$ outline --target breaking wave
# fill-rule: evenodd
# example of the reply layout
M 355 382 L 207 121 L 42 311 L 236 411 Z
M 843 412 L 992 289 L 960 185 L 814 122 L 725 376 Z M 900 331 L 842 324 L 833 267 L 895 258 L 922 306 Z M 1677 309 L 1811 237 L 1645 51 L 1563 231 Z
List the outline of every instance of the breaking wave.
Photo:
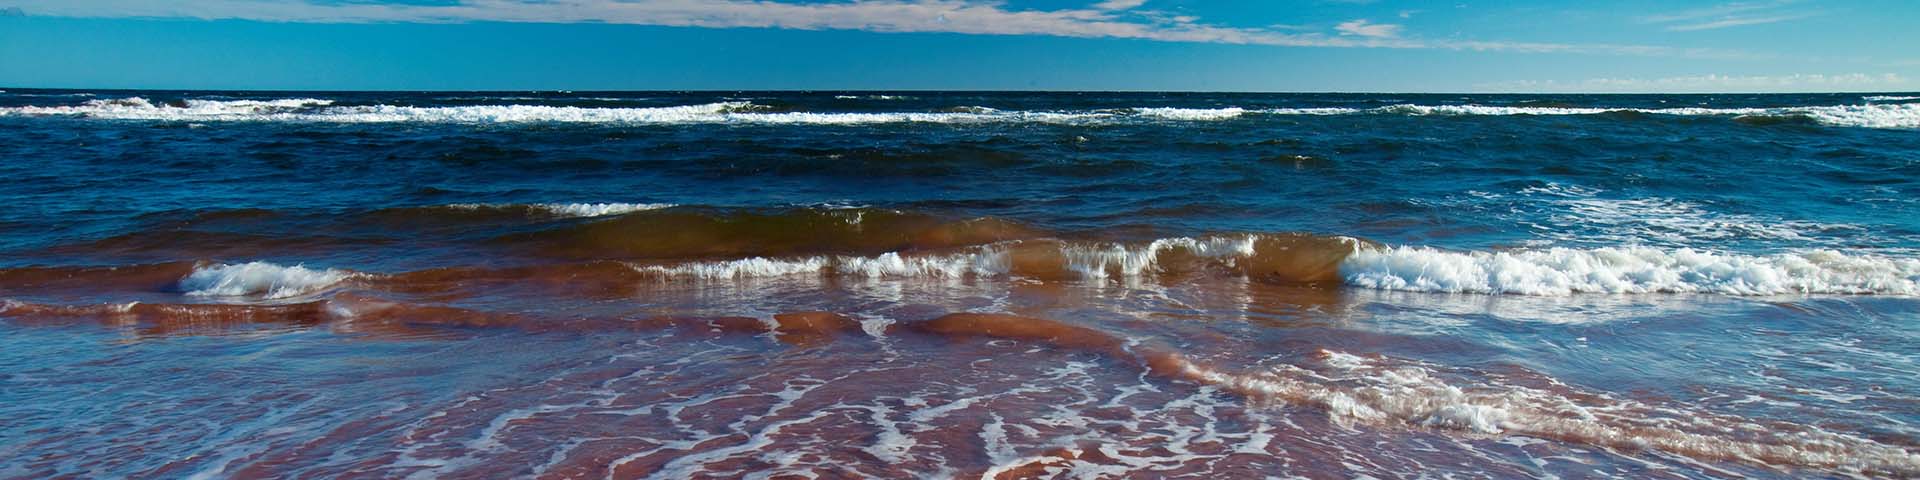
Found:
M 179 288 L 189 296 L 214 297 L 254 297 L 270 299 L 278 299 L 302 296 L 320 291 L 353 277 L 356 274 L 334 269 L 310 269 L 300 265 L 288 266 L 256 261 L 242 264 L 222 264 L 197 268 L 179 282 Z
M 1920 260 L 1850 255 L 1828 250 L 1761 256 L 1718 253 L 1685 249 L 1669 250 L 1644 247 L 1527 250 L 1508 252 L 1454 252 L 1422 247 L 1397 247 L 1380 249 L 1359 249 L 1340 266 L 1348 285 L 1389 290 L 1493 294 L 1564 295 L 1579 293 L 1713 293 L 1735 295 L 1822 294 L 1920 294 Z
M 597 217 L 624 214 L 675 207 L 675 204 L 661 203 L 632 203 L 615 202 L 611 203 L 560 203 L 522 204 L 455 204 L 446 206 L 454 209 L 476 211 L 524 211 L 532 213 L 571 218 Z
M 1503 116 L 1514 115 L 1595 115 L 1621 112 L 1677 116 L 1725 116 L 1739 118 L 1806 118 L 1821 124 L 1833 126 L 1875 128 L 1920 128 L 1920 104 L 1884 104 L 1758 108 L 1705 108 L 1699 107 L 1659 108 L 1565 107 L 1521 107 L 1465 105 L 1426 106 L 1409 104 L 1384 107 L 1368 111 L 1373 113 L 1419 115 Z
M 370 105 L 335 106 L 331 100 L 305 98 L 265 100 L 186 100 L 158 103 L 142 97 L 89 100 L 79 105 L 0 107 L 0 116 L 69 116 L 119 120 L 257 121 L 363 123 L 417 122 L 422 123 L 533 123 L 851 125 L 906 123 L 1022 123 L 1095 124 L 1148 121 L 1226 121 L 1256 115 L 1353 115 L 1358 114 L 1430 116 L 1590 115 L 1629 113 L 1676 116 L 1719 116 L 1758 120 L 1802 118 L 1830 126 L 1877 128 L 1920 128 L 1920 103 L 1873 103 L 1854 105 L 1733 108 L 1684 107 L 1670 108 L 1499 106 L 1482 105 L 1427 105 L 1405 104 L 1373 108 L 1326 107 L 1249 109 L 1241 107 L 1207 108 L 1154 107 L 1089 110 L 1031 111 L 968 107 L 926 112 L 769 112 L 767 107 L 741 101 L 658 107 L 589 107 L 530 105 L 426 106 Z M 1909 100 L 1914 97 L 1878 96 L 1863 98 L 1881 102 Z
M 332 101 L 311 99 L 219 101 L 199 100 L 159 104 L 140 97 L 89 101 L 77 106 L 15 107 L 0 109 L 0 115 L 61 116 L 125 120 L 264 121 L 356 123 L 599 123 L 622 124 L 761 124 L 851 125 L 897 123 L 1092 123 L 1143 118 L 1179 120 L 1217 120 L 1231 118 L 1244 112 L 1240 109 L 1141 109 L 1137 114 L 1120 111 L 1006 111 L 974 107 L 942 112 L 766 112 L 767 108 L 747 102 L 721 102 L 683 106 L 615 108 L 529 105 L 436 106 L 432 107 L 384 105 L 331 106 Z
M 1551 296 L 1616 293 L 1707 293 L 1731 295 L 1830 294 L 1920 295 L 1920 259 L 1844 254 L 1830 249 L 1763 256 L 1647 247 L 1454 252 L 1427 247 L 1381 246 L 1350 238 L 1295 235 L 1236 235 L 1198 238 L 1180 237 L 1141 243 L 1084 243 L 1044 239 L 1005 242 L 937 253 L 886 253 L 874 256 L 822 255 L 784 258 L 766 257 L 659 265 L 635 265 L 636 271 L 669 278 L 736 279 L 804 274 L 877 278 L 890 277 L 953 278 L 1012 276 L 1043 279 L 1134 280 L 1169 274 L 1229 274 L 1275 283 L 1334 285 L 1400 291 Z

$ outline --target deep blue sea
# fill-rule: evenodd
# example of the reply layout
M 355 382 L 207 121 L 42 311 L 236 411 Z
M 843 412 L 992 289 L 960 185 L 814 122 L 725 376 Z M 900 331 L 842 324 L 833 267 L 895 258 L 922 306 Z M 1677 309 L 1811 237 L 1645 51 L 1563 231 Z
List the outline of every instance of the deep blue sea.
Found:
M 281 92 L 8 90 L 0 91 L 0 452 L 0 478 L 195 477 L 547 478 L 1518 477 L 1563 478 L 1914 477 L 1920 464 L 1920 94 L 1565 95 L 972 92 Z

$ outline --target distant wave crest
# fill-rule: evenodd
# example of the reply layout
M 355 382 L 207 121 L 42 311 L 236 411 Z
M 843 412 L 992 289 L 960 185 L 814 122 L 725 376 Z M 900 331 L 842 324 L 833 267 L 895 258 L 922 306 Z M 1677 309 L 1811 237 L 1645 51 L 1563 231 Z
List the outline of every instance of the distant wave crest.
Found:
M 0 107 L 0 116 L 66 116 L 103 119 L 174 121 L 262 121 L 360 123 L 470 123 L 747 124 L 784 125 L 857 125 L 903 123 L 1018 123 L 1095 124 L 1166 121 L 1189 122 L 1224 121 L 1256 116 L 1331 115 L 1489 116 L 1597 115 L 1619 113 L 1677 116 L 1713 116 L 1759 119 L 1804 119 L 1828 126 L 1901 129 L 1920 128 L 1920 103 L 1873 103 L 1854 105 L 1735 108 L 1682 107 L 1664 108 L 1399 104 L 1373 108 L 1324 107 L 1255 109 L 1239 107 L 1202 108 L 1150 107 L 1091 110 L 1000 110 L 984 107 L 956 107 L 939 111 L 903 112 L 779 112 L 745 101 L 654 107 L 586 107 L 514 104 L 455 106 L 336 105 L 330 100 L 303 98 L 263 100 L 192 100 L 156 102 L 140 97 L 89 100 L 79 105 Z M 1915 97 L 1863 97 L 1871 101 L 1896 101 Z

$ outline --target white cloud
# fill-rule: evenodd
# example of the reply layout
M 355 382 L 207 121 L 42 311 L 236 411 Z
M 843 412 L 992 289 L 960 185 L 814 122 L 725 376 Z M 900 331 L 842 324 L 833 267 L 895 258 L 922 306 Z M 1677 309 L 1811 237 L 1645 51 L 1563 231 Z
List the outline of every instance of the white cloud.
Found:
M 1145 4 L 1147 0 L 1107 0 L 1095 4 L 1094 7 L 1103 10 L 1126 10 L 1135 8 Z
M 1783 22 L 1811 17 L 1818 13 L 1789 9 L 1799 0 L 1775 0 L 1766 2 L 1740 2 L 1642 17 L 1641 22 L 1655 24 L 1665 24 L 1668 31 L 1694 31 Z
M 1790 15 L 1729 17 L 1702 23 L 1693 23 L 1669 26 L 1667 29 L 1671 31 L 1692 31 L 1724 28 L 1737 26 L 1754 25 L 1773 23 L 1795 20 L 1812 16 L 1811 14 L 1788 14 Z
M 1745 76 L 1713 74 L 1646 79 L 1636 78 L 1597 78 L 1566 82 L 1552 80 L 1542 81 L 1527 80 L 1482 84 L 1477 86 L 1480 90 L 1508 92 L 1599 92 L 1624 93 L 1747 92 L 1824 92 L 1847 91 L 1888 91 L 1915 87 L 1915 83 L 1900 75 L 1891 73 L 1874 74 L 1858 73 L 1841 74 L 1800 74 L 1765 76 Z
M 15 0 L 32 14 L 74 17 L 139 17 L 233 19 L 278 22 L 344 23 L 412 22 L 441 23 L 478 21 L 552 23 L 601 23 L 720 28 L 776 28 L 806 30 L 860 30 L 882 32 L 933 32 L 1002 35 L 1038 35 L 1091 38 L 1126 38 L 1181 42 L 1342 47 L 1418 47 L 1414 44 L 1291 33 L 1203 24 L 1186 17 L 1098 9 L 1026 10 L 1009 9 L 1000 4 L 966 0 L 876 0 L 804 4 L 754 0 L 469 0 L 450 5 L 412 5 L 349 3 L 312 3 L 300 0 L 186 0 L 163 2 L 147 0 Z M 1098 6 L 1113 7 L 1139 4 L 1141 0 L 1111 0 Z
M 1342 35 L 1347 35 L 1377 38 L 1393 38 L 1398 36 L 1402 25 L 1394 24 L 1374 24 L 1364 19 L 1357 19 L 1338 24 L 1335 28 Z
M 1729 58 L 1751 57 L 1738 52 L 1657 46 L 1409 39 L 1399 37 L 1401 26 L 1356 20 L 1339 24 L 1332 34 L 1276 28 L 1236 27 L 1202 23 L 1198 18 L 1148 10 L 1121 10 L 1117 7 L 1142 5 L 1145 0 L 1108 0 L 1086 8 L 1051 10 L 1013 9 L 995 0 L 866 0 L 819 3 L 792 3 L 770 0 L 465 0 L 441 4 L 388 4 L 308 0 L 12 0 L 32 15 L 95 18 L 189 18 L 314 23 L 450 23 L 471 22 L 596 23 L 715 28 L 770 28 L 804 30 L 854 30 L 878 32 L 930 32 L 993 35 L 1032 35 L 1084 38 L 1109 38 L 1177 42 L 1312 47 L 1387 48 Z

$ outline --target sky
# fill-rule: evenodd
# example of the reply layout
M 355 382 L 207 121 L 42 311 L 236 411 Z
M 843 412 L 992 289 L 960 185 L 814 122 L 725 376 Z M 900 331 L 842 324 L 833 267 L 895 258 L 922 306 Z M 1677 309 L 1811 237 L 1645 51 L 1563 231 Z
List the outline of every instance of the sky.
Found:
M 1436 92 L 1767 92 L 1920 90 L 1920 3 L 1912 0 L 1687 2 L 1669 1 L 1121 0 L 406 0 L 0 0 L 0 88 L 94 88 L 348 90 L 1081 90 Z

